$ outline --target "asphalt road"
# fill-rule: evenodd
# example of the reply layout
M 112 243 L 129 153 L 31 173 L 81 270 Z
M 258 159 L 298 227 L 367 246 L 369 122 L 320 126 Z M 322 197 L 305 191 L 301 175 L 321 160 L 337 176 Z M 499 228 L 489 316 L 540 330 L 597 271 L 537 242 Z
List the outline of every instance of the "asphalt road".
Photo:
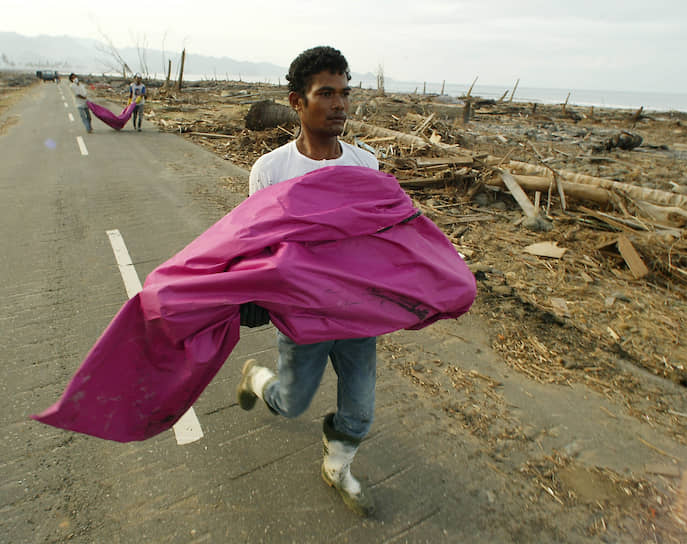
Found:
M 0 136 L 0 356 L 0 542 L 15 544 L 65 542 L 90 543 L 377 542 L 590 542 L 575 515 L 518 471 L 526 460 L 566 446 L 597 413 L 603 399 L 579 388 L 546 389 L 509 372 L 491 352 L 483 327 L 472 315 L 415 332 L 402 331 L 381 339 L 376 421 L 354 464 L 354 472 L 367 478 L 378 504 L 378 515 L 367 521 L 354 516 L 320 479 L 322 417 L 335 406 L 335 382 L 329 370 L 312 406 L 297 420 L 274 417 L 262 406 L 246 414 L 234 399 L 242 362 L 250 355 L 273 367 L 276 355 L 273 327 L 245 330 L 232 356 L 193 407 L 203 437 L 186 445 L 172 429 L 142 443 L 120 444 L 59 430 L 28 419 L 57 400 L 80 362 L 128 296 L 121 268 L 141 279 L 245 198 L 218 186 L 224 177 L 245 178 L 246 172 L 174 135 L 160 133 L 144 122 L 143 132 L 113 131 L 96 120 L 93 134 L 86 134 L 66 84 L 37 84 L 4 116 L 14 120 Z M 458 414 L 457 401 L 474 402 L 454 390 L 460 380 L 477 391 L 487 375 L 496 381 L 480 399 L 509 398 L 483 407 L 499 413 L 504 426 L 517 418 L 535 427 L 531 434 L 556 427 L 537 441 L 511 441 L 517 453 L 506 456 L 486 448 L 486 438 L 465 430 L 450 414 Z M 590 441 L 601 453 L 614 433 L 621 433 L 628 420 L 618 416 L 594 427 Z M 132 266 L 119 267 L 111 241 L 114 230 L 125 244 Z M 442 385 L 420 387 L 407 378 L 409 363 L 415 376 L 433 375 Z M 656 436 L 645 435 L 662 448 L 676 447 Z M 459 373 L 458 363 L 478 373 Z
M 1 244 L 0 284 L 2 368 L 0 404 L 2 447 L 0 495 L 0 541 L 11 543 L 76 542 L 100 543 L 215 542 L 434 542 L 447 539 L 455 529 L 454 504 L 443 473 L 415 450 L 417 429 L 424 417 L 401 423 L 412 406 L 402 383 L 379 381 L 378 423 L 359 454 L 354 470 L 369 477 L 380 503 L 378 520 L 361 520 L 349 512 L 320 478 L 322 416 L 334 407 L 335 384 L 329 371 L 312 407 L 297 421 L 273 417 L 263 406 L 249 413 L 242 412 L 233 399 L 242 361 L 251 355 L 272 366 L 276 356 L 273 328 L 247 329 L 227 364 L 193 407 L 204 437 L 182 446 L 172 430 L 142 443 L 119 444 L 56 429 L 27 418 L 55 401 L 89 349 L 128 296 L 108 233 L 118 230 L 141 282 L 146 274 L 193 239 L 244 197 L 216 189 L 222 176 L 245 177 L 247 173 L 174 135 L 159 133 L 147 123 L 140 134 L 128 127 L 117 133 L 94 119 L 94 133 L 86 134 L 66 83 L 37 85 L 9 113 L 17 122 L 0 138 Z

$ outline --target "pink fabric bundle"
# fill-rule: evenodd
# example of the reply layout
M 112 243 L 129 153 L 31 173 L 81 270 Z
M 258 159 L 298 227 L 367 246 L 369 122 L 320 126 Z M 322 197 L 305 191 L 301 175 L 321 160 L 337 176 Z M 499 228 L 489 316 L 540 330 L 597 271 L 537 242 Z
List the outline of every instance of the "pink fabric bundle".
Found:
M 87 100 L 87 105 L 94 115 L 109 126 L 116 130 L 121 130 L 126 124 L 130 118 L 136 105 L 135 101 L 130 104 L 118 115 L 115 114 L 104 107 Z
M 298 343 L 379 335 L 401 329 L 419 329 L 439 319 L 458 317 L 469 309 L 476 295 L 475 278 L 443 233 L 427 218 L 419 215 L 394 177 L 368 168 L 339 166 L 326 168 L 258 191 L 148 276 L 141 293 L 129 300 L 97 341 L 58 402 L 34 419 L 51 425 L 117 441 L 143 440 L 171 427 L 195 401 L 239 342 L 239 305 L 252 300 L 267 309 L 275 326 Z

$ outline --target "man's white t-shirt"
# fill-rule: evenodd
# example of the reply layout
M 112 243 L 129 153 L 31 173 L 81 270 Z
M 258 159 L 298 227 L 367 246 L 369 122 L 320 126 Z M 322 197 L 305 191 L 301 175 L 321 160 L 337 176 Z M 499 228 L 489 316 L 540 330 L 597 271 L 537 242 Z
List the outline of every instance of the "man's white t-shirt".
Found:
M 76 95 L 79 95 L 87 97 L 87 91 L 81 82 L 77 83 L 73 82 L 69 85 L 74 95 L 75 100 L 77 107 L 82 108 L 87 108 L 87 102 L 86 98 L 81 98 Z
M 253 194 L 259 190 L 279 182 L 295 178 L 323 167 L 332 166 L 361 166 L 379 170 L 377 158 L 369 152 L 339 140 L 343 154 L 335 159 L 314 160 L 300 153 L 294 140 L 260 157 L 254 164 L 250 172 L 249 185 L 249 195 Z

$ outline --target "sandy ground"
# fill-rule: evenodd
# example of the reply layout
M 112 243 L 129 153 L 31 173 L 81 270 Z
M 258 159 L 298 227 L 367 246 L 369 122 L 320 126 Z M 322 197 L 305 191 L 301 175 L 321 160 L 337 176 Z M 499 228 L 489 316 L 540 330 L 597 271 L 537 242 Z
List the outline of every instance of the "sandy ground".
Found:
M 682 542 L 687 541 L 687 395 L 687 351 L 684 344 L 686 322 L 685 243 L 683 227 L 636 229 L 621 221 L 642 222 L 628 202 L 623 210 L 572 201 L 564 212 L 555 195 L 541 197 L 553 229 L 543 232 L 523 228 L 521 211 L 508 192 L 492 189 L 487 182 L 493 172 L 485 157 L 500 157 L 681 194 L 687 186 L 687 113 L 641 112 L 524 104 L 473 103 L 470 120 L 463 117 L 464 105 L 446 97 L 405 95 L 379 97 L 375 92 L 354 88 L 350 119 L 457 146 L 479 158 L 467 166 L 418 168 L 418 159 L 443 155 L 436 146 L 420 151 L 396 141 L 347 132 L 344 139 L 361 141 L 377 149 L 382 167 L 402 180 L 443 178 L 446 182 L 407 189 L 421 210 L 437 222 L 466 258 L 478 280 L 478 298 L 471 312 L 481 330 L 458 330 L 451 324 L 436 328 L 437 354 L 389 338 L 380 347 L 415 391 L 418 401 L 433 407 L 448 429 L 467 429 L 475 440 L 474 449 L 491 458 L 496 476 L 517 470 L 520 492 L 515 487 L 497 500 L 512 501 L 512 510 L 532 509 L 550 525 L 558 504 L 566 514 L 566 523 L 591 541 Z M 153 87 L 145 116 L 165 131 L 177 132 L 248 170 L 258 156 L 292 139 L 296 127 L 287 124 L 261 131 L 246 130 L 244 119 L 253 104 L 265 98 L 285 103 L 286 89 L 242 83 L 203 82 L 179 92 L 162 93 Z M 480 336 L 502 358 L 496 367 L 451 365 L 445 348 L 466 334 Z M 630 239 L 650 271 L 642 278 L 632 277 L 623 259 L 600 249 L 622 233 Z M 92 81 L 96 95 L 104 100 L 123 103 L 124 82 Z M 567 250 L 559 259 L 526 254 L 527 245 L 544 241 L 555 242 Z M 642 137 L 642 145 L 633 149 L 609 148 L 608 141 L 623 130 Z M 218 192 L 248 194 L 245 176 L 221 179 Z M 546 412 L 559 410 L 559 425 L 543 424 Z M 4 87 L 0 107 L 20 89 Z

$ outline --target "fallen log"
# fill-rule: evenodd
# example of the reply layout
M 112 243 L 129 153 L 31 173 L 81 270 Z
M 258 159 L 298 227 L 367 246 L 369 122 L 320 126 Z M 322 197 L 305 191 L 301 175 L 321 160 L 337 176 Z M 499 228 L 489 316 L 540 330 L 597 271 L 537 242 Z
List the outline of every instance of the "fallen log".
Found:
M 603 188 L 571 182 L 561 181 L 565 194 L 576 200 L 584 200 L 601 204 L 609 204 L 613 197 L 611 192 Z M 513 174 L 514 180 L 524 189 L 531 191 L 547 192 L 554 182 L 552 178 L 540 176 L 522 175 Z M 488 185 L 506 187 L 501 177 L 496 176 L 484 182 Z
M 373 138 L 380 138 L 393 137 L 397 142 L 408 146 L 412 146 L 414 149 L 421 150 L 429 148 L 434 148 L 440 151 L 458 155 L 472 155 L 471 152 L 456 145 L 447 144 L 439 142 L 433 143 L 421 137 L 361 122 L 348 119 L 346 123 L 346 132 L 361 133 Z
M 298 115 L 291 107 L 268 100 L 262 100 L 253 103 L 245 118 L 245 126 L 250 130 L 262 130 L 274 128 L 280 125 L 295 125 L 299 123 Z
M 651 223 L 654 227 L 670 229 L 683 228 L 687 225 L 687 212 L 681 208 L 672 206 L 662 206 L 643 201 L 635 201 L 636 206 L 651 219 Z M 600 205 L 611 205 L 617 197 L 612 191 L 596 186 L 564 181 L 559 181 L 566 195 L 575 200 L 593 202 Z M 521 188 L 530 191 L 546 192 L 553 184 L 553 179 L 548 177 L 540 176 L 520 175 L 514 174 L 513 178 Z M 494 176 L 488 179 L 483 182 L 489 186 L 507 187 L 500 176 Z
M 598 187 L 623 194 L 635 199 L 664 206 L 672 206 L 687 209 L 687 195 L 678 194 L 654 189 L 649 189 L 632 185 L 564 170 L 559 170 L 557 174 L 567 182 L 571 182 Z M 546 177 L 553 181 L 553 175 L 548 168 L 518 161 L 511 160 L 507 165 L 509 169 L 520 174 L 532 174 Z
M 416 149 L 425 149 L 431 147 L 431 143 L 419 137 L 401 132 L 388 129 L 349 119 L 346 122 L 346 132 L 351 132 L 362 133 L 372 138 L 392 137 L 399 143 L 414 147 Z
M 681 208 L 673 206 L 667 206 L 665 207 L 652 204 L 652 203 L 639 201 L 641 202 L 635 202 L 636 206 L 658 223 L 668 226 L 681 228 L 687 226 L 687 212 Z
M 425 157 L 417 158 L 415 162 L 418 168 L 438 167 L 442 166 L 471 165 L 473 164 L 473 158 L 468 156 L 454 156 L 452 157 Z
M 188 135 L 205 137 L 209 138 L 228 139 L 233 139 L 237 137 L 235 135 L 231 135 L 219 133 L 194 132 L 185 132 L 184 134 Z

